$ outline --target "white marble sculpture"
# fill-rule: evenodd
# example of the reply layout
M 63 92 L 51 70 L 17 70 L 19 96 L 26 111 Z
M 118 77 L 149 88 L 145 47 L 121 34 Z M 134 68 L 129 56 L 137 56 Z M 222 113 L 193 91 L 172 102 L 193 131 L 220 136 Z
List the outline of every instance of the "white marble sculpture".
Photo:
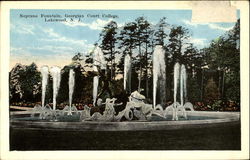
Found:
M 98 113 L 100 112 L 95 112 L 91 117 L 83 119 L 89 121 L 114 121 L 115 113 L 114 105 L 115 105 L 116 98 L 111 98 L 113 99 L 107 98 L 105 104 L 104 102 L 105 106 L 105 109 L 103 113 L 104 114 Z

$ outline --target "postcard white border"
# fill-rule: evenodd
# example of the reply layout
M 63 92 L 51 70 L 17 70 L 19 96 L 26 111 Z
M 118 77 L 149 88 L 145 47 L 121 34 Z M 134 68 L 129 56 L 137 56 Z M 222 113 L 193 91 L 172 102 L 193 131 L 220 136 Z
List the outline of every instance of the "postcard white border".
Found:
M 140 10 L 151 9 L 192 9 L 192 2 L 186 1 L 122 1 L 99 1 L 71 2 L 67 1 L 57 2 L 59 1 L 49 2 L 42 1 L 34 2 L 20 2 L 16 1 L 8 2 L 1 2 L 1 47 L 1 64 L 0 71 L 1 77 L 0 81 L 1 85 L 0 101 L 1 121 L 1 155 L 0 159 L 4 159 L 8 160 L 15 159 L 23 159 L 27 160 L 42 159 L 107 159 L 120 159 L 120 160 L 132 158 L 133 159 L 144 159 L 142 160 L 151 159 L 189 159 L 241 159 L 249 157 L 249 80 L 249 7 L 248 9 L 249 3 L 246 1 L 240 1 L 233 4 L 240 10 L 241 28 L 241 47 L 240 45 L 241 53 L 241 106 L 242 150 L 240 151 L 13 151 L 9 152 L 9 132 L 8 101 L 9 99 L 8 94 L 9 48 L 10 50 L 9 29 L 10 28 L 9 17 L 10 9 L 106 9 L 104 10 L 113 9 L 136 9 Z

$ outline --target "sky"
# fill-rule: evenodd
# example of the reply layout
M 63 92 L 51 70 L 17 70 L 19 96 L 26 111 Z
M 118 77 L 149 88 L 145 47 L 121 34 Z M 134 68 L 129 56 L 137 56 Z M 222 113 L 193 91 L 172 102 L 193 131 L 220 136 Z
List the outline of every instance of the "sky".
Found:
M 85 53 L 91 51 L 93 48 L 93 44 L 99 39 L 99 35 L 102 29 L 102 27 L 112 20 L 116 21 L 120 28 L 126 23 L 134 21 L 138 17 L 143 16 L 153 25 L 157 24 L 161 17 L 165 17 L 168 24 L 176 26 L 180 25 L 188 29 L 191 35 L 190 41 L 198 48 L 202 48 L 208 46 L 211 41 L 224 34 L 229 30 L 232 29 L 235 23 L 207 23 L 199 24 L 191 22 L 192 14 L 192 10 L 44 10 L 12 9 L 10 13 L 10 70 L 17 63 L 28 65 L 34 62 L 40 67 L 43 65 L 63 67 L 71 62 L 71 58 L 78 52 Z M 42 17 L 42 15 L 57 15 L 61 17 L 55 19 L 62 19 L 66 18 L 67 22 L 48 22 L 49 18 Z M 72 18 L 72 15 L 82 15 L 85 17 L 77 18 Z M 239 11 L 237 11 L 237 18 L 241 17 Z M 33 15 L 33 17 L 27 17 L 27 15 Z

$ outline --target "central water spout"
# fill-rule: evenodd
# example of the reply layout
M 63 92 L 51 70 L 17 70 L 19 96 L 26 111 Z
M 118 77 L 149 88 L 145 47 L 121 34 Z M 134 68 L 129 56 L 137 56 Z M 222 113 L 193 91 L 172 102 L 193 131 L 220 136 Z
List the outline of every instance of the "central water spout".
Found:
M 93 60 L 93 70 L 96 72 L 98 72 L 98 67 L 102 69 L 106 69 L 106 62 L 102 51 L 100 47 L 96 47 L 95 51 L 94 49 Z M 99 76 L 94 76 L 93 81 L 93 105 L 95 106 L 96 101 L 98 92 L 99 78 Z
M 175 110 L 173 112 L 173 120 L 176 119 L 174 120 L 178 120 L 177 112 L 177 108 L 176 110 L 177 107 L 176 105 L 177 105 L 176 101 L 177 95 L 178 84 L 179 78 L 179 73 L 180 67 L 179 63 L 176 63 L 174 67 L 174 108 Z
M 163 86 L 161 86 L 161 89 L 162 91 L 165 90 L 165 75 L 165 69 L 166 65 L 165 64 L 165 53 L 162 46 L 158 45 L 155 48 L 153 55 L 153 103 L 154 109 L 156 106 L 156 98 L 158 83 L 159 78 L 161 77 L 161 79 Z M 164 94 L 159 96 L 161 96 L 161 99 L 165 99 L 165 95 Z
M 124 90 L 127 91 L 127 89 L 130 94 L 131 90 L 131 58 L 129 54 L 126 54 L 124 61 Z
M 93 105 L 95 106 L 96 101 L 98 92 L 99 78 L 99 76 L 94 76 L 93 81 Z
M 179 66 L 181 65 L 177 62 L 174 67 L 174 95 L 173 112 L 173 116 L 172 120 L 178 120 L 178 115 L 177 115 L 179 110 L 182 110 L 183 115 L 186 119 L 187 118 L 186 111 L 185 112 L 185 107 L 190 108 L 192 110 L 193 110 L 191 106 L 191 108 L 189 107 L 184 105 L 184 101 L 186 100 L 187 91 L 186 86 L 186 80 L 187 78 L 185 65 L 181 64 L 183 65 Z M 181 104 L 177 106 L 177 104 L 180 104 L 177 101 L 177 97 L 178 85 L 180 82 L 180 100 Z M 189 103 L 185 104 L 187 105 Z
M 73 69 L 70 69 L 69 74 L 69 108 L 70 110 L 68 114 L 71 115 L 72 115 L 72 98 L 74 89 L 75 81 L 75 71 L 74 73 Z
M 181 67 L 180 80 L 180 91 L 181 105 L 182 107 L 184 104 L 184 102 L 186 98 L 186 69 L 184 65 L 182 63 Z
M 41 67 L 42 81 L 42 107 L 44 107 L 45 101 L 46 85 L 47 87 L 48 78 L 49 70 L 47 66 L 43 66 Z
M 56 98 L 58 94 L 59 86 L 60 88 L 61 74 L 61 69 L 58 67 L 52 67 L 50 71 L 51 75 L 53 79 L 53 110 L 56 110 Z

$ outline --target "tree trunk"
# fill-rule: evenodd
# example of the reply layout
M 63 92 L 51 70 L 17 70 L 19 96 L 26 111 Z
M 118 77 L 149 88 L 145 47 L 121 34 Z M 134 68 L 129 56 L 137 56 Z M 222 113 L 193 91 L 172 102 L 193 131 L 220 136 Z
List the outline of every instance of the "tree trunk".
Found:
M 113 50 L 111 46 L 111 80 L 113 80 L 113 57 L 112 59 L 113 55 Z
M 132 47 L 131 46 L 132 46 L 131 44 L 129 49 L 130 49 L 130 54 L 131 62 L 129 72 L 128 76 L 129 74 L 128 80 L 129 78 L 129 85 L 128 86 L 129 94 L 131 94 L 131 85 L 132 71 Z
M 203 101 L 203 82 L 204 70 L 202 69 L 201 83 L 201 101 Z
M 140 93 L 141 89 L 141 84 L 142 70 L 142 61 L 141 48 L 141 43 L 139 43 L 139 48 L 140 62 L 140 66 L 139 79 L 138 90 Z
M 219 98 L 223 97 L 222 96 L 222 92 L 221 81 L 221 71 L 219 69 L 218 73 L 219 71 L 219 79 L 218 86 L 220 97 Z
M 148 52 L 147 48 L 148 46 L 146 42 L 146 49 L 145 54 L 146 60 L 145 61 L 146 73 L 145 77 L 146 83 L 146 96 L 148 99 L 148 56 L 147 58 L 148 54 L 147 52 Z
M 223 69 L 222 78 L 222 88 L 221 97 L 224 98 L 224 87 L 225 83 L 223 82 L 225 82 L 225 78 L 223 77 L 225 77 L 225 73 Z
M 113 69 L 113 79 L 115 79 L 116 75 L 116 69 L 115 56 L 115 46 L 113 41 L 112 48 L 114 48 L 114 50 L 112 49 L 113 54 L 112 55 L 114 54 L 114 59 L 111 60 L 113 60 L 112 64 L 113 63 L 112 65 Z
M 180 44 L 179 48 L 179 52 L 180 56 L 182 55 L 181 51 L 182 45 L 181 39 L 179 42 Z

